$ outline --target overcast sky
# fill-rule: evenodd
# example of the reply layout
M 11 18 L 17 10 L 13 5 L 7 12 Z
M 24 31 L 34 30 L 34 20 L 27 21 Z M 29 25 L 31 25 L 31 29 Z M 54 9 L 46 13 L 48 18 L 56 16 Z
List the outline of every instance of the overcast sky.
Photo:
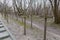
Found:
M 12 0 L 7 0 L 8 5 L 11 6 L 12 4 Z M 41 1 L 43 6 L 43 3 L 42 1 L 44 0 L 37 0 L 34 2 L 38 3 L 36 2 L 41 3 Z M 0 0 L 0 2 L 4 3 L 3 2 L 3 0 Z M 49 4 L 49 2 L 47 1 L 48 6 Z
M 10 7 L 12 4 L 12 0 L 7 0 L 7 3 Z M 3 0 L 0 0 L 0 2 L 4 3 L 3 2 Z

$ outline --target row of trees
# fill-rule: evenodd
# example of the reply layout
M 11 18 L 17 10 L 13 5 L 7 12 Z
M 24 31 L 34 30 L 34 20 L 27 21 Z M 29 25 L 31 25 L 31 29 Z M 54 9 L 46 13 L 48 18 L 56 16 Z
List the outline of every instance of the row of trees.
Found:
M 21 1 L 20 0 L 17 1 L 17 0 L 15 0 L 15 3 L 14 3 L 16 7 L 18 12 L 19 12 L 19 16 L 20 14 L 24 14 L 25 15 L 26 14 L 26 15 L 29 15 L 32 16 L 32 15 L 39 15 L 39 16 L 43 16 L 44 14 L 43 10 L 45 10 L 44 7 L 42 8 L 43 4 L 41 3 L 40 4 L 38 3 L 36 4 L 36 2 L 35 2 L 36 0 L 30 0 L 28 3 L 28 4 L 27 4 L 27 1 L 26 0 L 24 0 L 24 7 L 22 7 L 23 6 L 22 3 L 23 1 L 21 0 Z M 48 13 L 51 16 L 53 12 L 53 14 L 55 19 L 54 19 L 55 20 L 55 23 L 60 23 L 60 17 L 59 17 L 59 12 L 60 10 L 59 10 L 60 8 L 59 9 L 60 5 L 59 4 L 60 4 L 60 0 L 54 0 L 52 1 L 52 0 L 49 0 L 50 4 L 49 4 L 48 6 L 45 7 L 50 10 L 49 11 L 50 13 Z M 48 0 L 43 0 L 43 1 L 48 1 Z M 18 1 L 20 1 L 20 3 Z M 24 11 L 26 11 L 26 13 Z M 45 2 L 47 4 L 46 2 Z M 49 5 L 51 5 L 49 6 Z M 26 8 L 26 7 L 28 7 Z M 22 12 L 24 12 L 22 13 Z M 39 4 L 39 5 L 38 4 Z M 44 5 L 45 5 L 45 4 Z M 28 6 L 27 5 L 28 5 Z M 25 13 L 25 14 L 24 13 Z M 51 14 L 51 15 L 50 14 Z M 32 18 L 31 19 L 32 19 Z
M 12 12 L 14 12 L 15 15 L 16 15 L 17 18 L 18 16 L 25 15 L 26 14 L 28 17 L 29 15 L 32 16 L 32 15 L 39 15 L 41 17 L 41 16 L 44 16 L 44 11 L 45 10 L 43 5 L 45 5 L 44 2 L 38 3 L 38 2 L 36 2 L 36 0 L 29 0 L 28 2 L 27 0 L 12 0 L 12 6 L 10 8 L 6 2 L 7 0 L 4 0 L 4 2 L 3 3 L 1 3 L 1 5 L 2 7 L 0 8 L 2 13 L 2 10 L 5 11 L 4 14 L 5 14 L 6 10 L 9 12 L 9 11 L 14 10 Z M 48 10 L 49 13 L 48 14 L 52 17 L 54 15 L 54 18 L 56 18 L 54 19 L 55 20 L 55 23 L 60 23 L 59 11 L 60 11 L 60 8 L 59 7 L 60 7 L 59 3 L 60 4 L 60 0 L 45 0 L 46 2 L 45 3 L 46 3 L 46 8 L 50 10 Z M 49 1 L 49 5 L 47 6 L 47 1 Z M 44 0 L 41 0 L 44 1 Z M 25 13 L 25 12 L 27 12 Z M 54 14 L 52 15 L 52 14 Z M 9 13 L 8 13 L 9 14 Z M 50 14 L 51 14 L 51 15 Z M 51 15 L 52 15 L 52 16 Z M 32 19 L 32 18 L 31 19 Z

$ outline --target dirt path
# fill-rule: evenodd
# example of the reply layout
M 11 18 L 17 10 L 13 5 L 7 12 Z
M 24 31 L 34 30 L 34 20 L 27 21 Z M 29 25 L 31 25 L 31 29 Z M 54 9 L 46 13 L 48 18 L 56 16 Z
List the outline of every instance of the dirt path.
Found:
M 43 28 L 39 28 L 41 27 L 39 26 L 43 27 L 41 26 L 43 25 L 38 26 L 37 24 L 33 23 L 34 28 L 32 29 L 28 28 L 27 31 L 27 35 L 25 37 L 23 34 L 23 27 L 19 25 L 17 24 L 19 23 L 14 22 L 14 21 L 9 19 L 9 24 L 6 23 L 6 20 L 2 19 L 1 20 L 6 24 L 4 25 L 8 26 L 8 28 L 14 36 L 16 39 L 17 40 L 43 40 Z M 60 40 L 60 36 L 54 33 L 47 31 L 47 40 Z M 30 24 L 30 21 L 27 21 L 28 24 Z

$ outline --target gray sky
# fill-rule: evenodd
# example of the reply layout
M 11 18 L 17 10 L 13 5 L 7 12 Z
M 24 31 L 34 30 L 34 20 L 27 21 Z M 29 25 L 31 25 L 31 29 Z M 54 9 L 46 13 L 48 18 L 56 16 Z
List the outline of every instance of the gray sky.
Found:
M 8 5 L 11 6 L 12 4 L 12 0 L 7 0 Z M 40 3 L 41 3 L 41 1 L 43 6 L 43 2 L 42 2 L 43 0 L 35 0 L 36 4 L 37 2 Z M 49 2 L 47 0 L 47 5 L 49 5 Z M 0 0 L 0 2 L 4 3 L 3 2 L 3 0 Z
M 0 0 L 0 2 L 3 2 L 3 0 Z
M 12 0 L 7 0 L 7 3 L 10 7 L 12 4 Z M 1 3 L 2 1 L 2 4 L 4 0 L 0 0 Z

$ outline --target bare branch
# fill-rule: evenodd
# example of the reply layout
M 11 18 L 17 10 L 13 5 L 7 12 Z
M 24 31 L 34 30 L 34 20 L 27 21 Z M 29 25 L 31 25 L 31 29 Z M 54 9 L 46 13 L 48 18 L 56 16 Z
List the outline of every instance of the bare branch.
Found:
M 58 5 L 56 6 L 59 6 L 60 0 L 58 0 Z
M 53 5 L 52 0 L 49 0 L 51 4 L 51 5 L 53 9 Z

